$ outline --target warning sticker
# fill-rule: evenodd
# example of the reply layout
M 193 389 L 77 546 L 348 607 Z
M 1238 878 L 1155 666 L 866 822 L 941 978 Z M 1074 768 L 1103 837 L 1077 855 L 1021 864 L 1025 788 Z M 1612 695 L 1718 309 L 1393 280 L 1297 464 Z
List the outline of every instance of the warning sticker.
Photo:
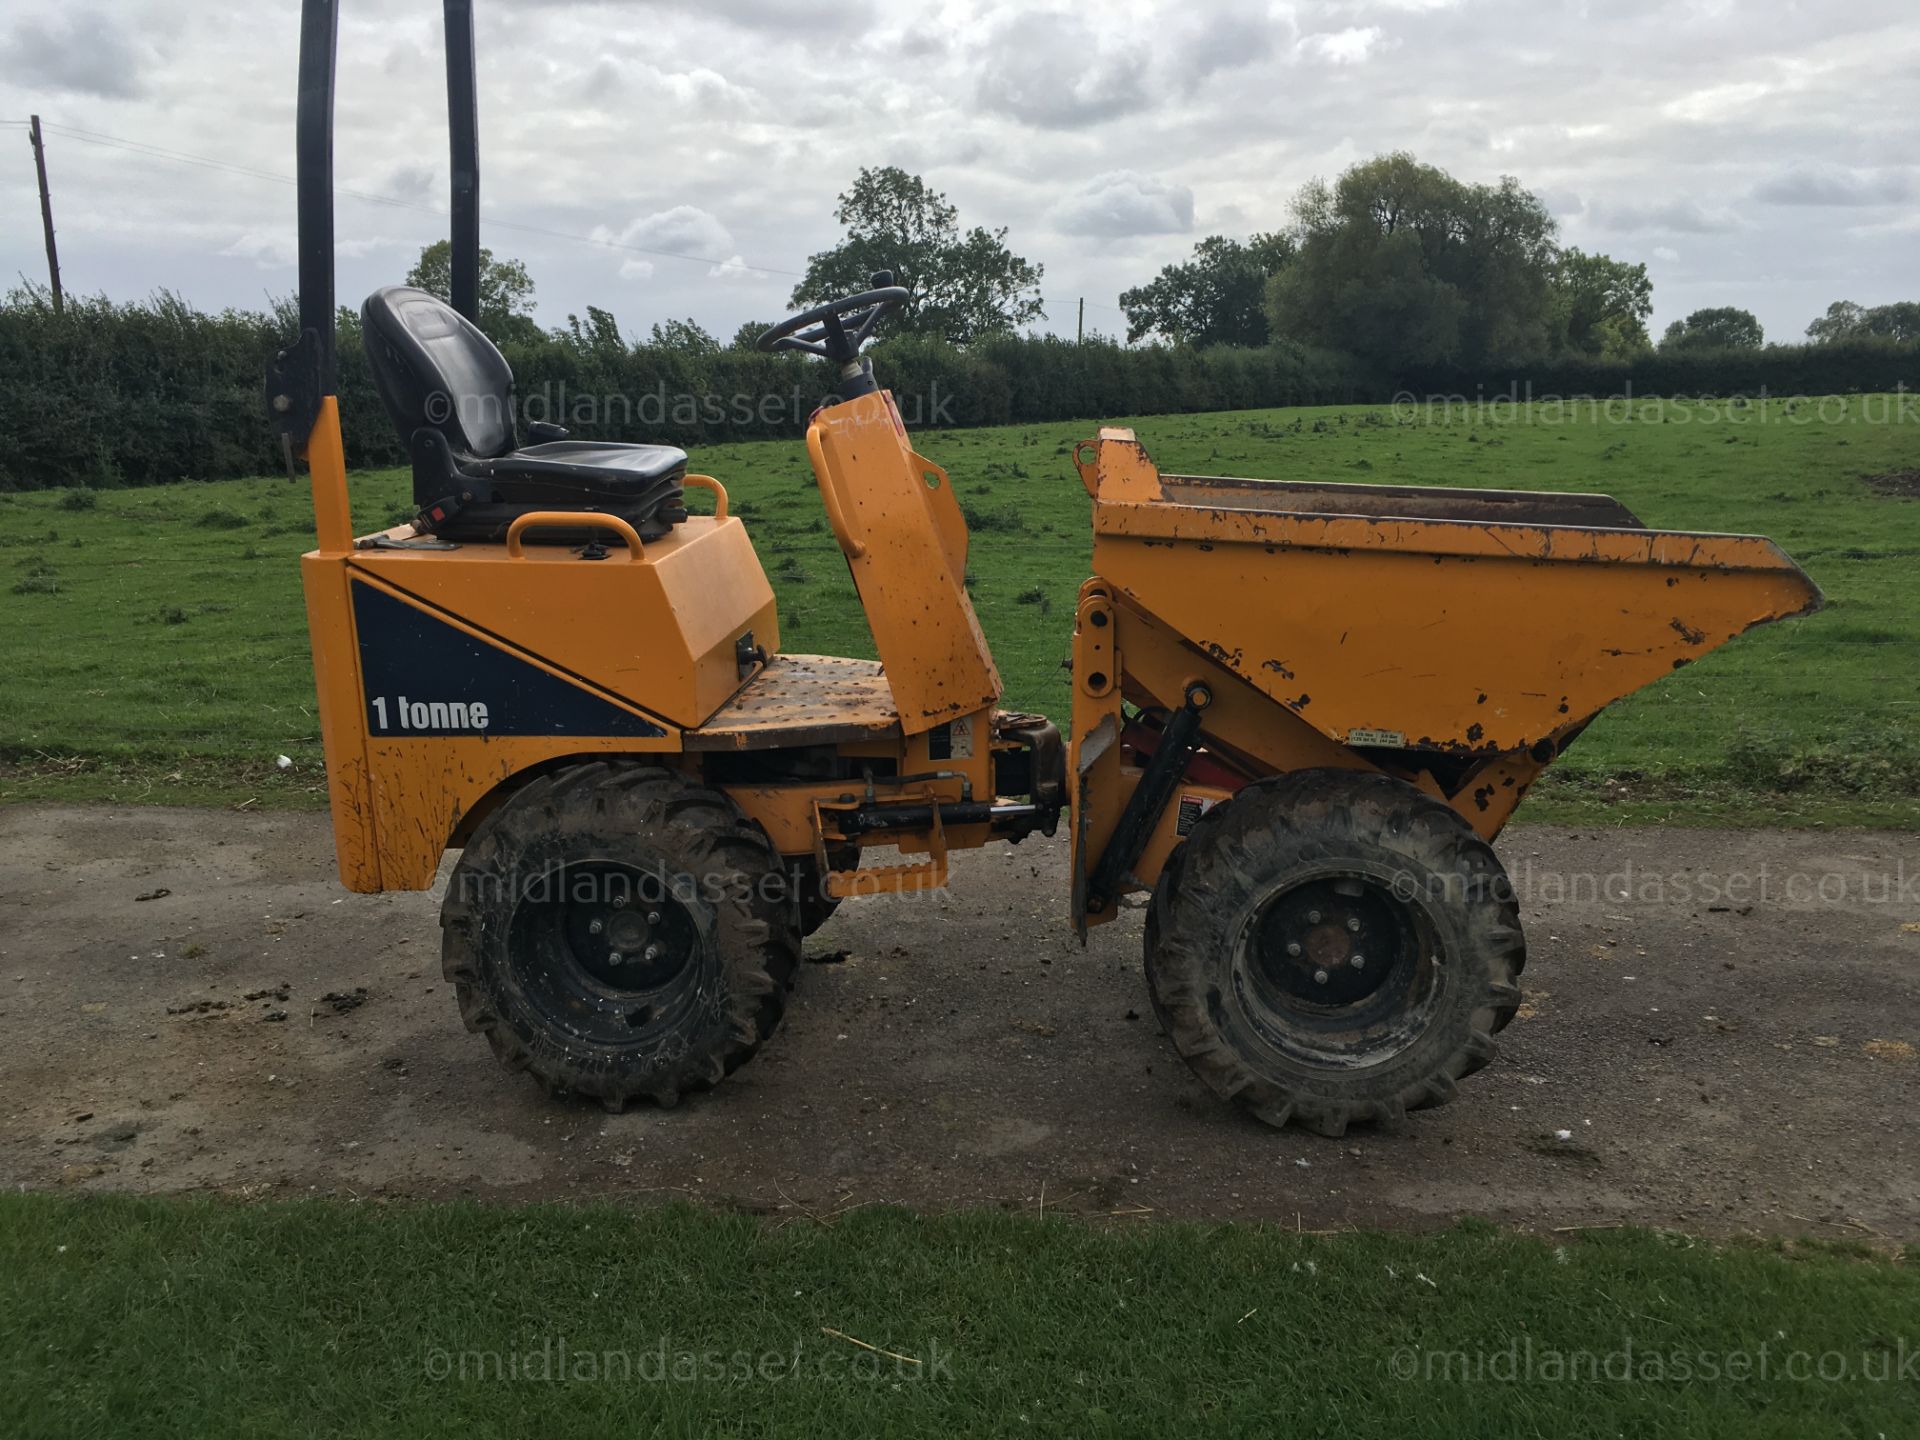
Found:
M 1176 834 L 1183 837 L 1189 835 L 1202 816 L 1219 802 L 1218 798 L 1188 793 L 1179 797 L 1177 813 Z
M 1379 729 L 1355 728 L 1349 731 L 1347 744 L 1357 747 L 1406 748 L 1407 742 L 1403 732 Z

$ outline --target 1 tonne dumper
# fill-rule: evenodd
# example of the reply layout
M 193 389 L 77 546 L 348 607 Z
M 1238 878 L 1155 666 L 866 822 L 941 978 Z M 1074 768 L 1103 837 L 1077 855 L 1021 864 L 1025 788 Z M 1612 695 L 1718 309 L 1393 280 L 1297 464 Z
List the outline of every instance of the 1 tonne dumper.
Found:
M 302 560 L 340 876 L 356 892 L 429 888 L 449 848 L 460 852 L 442 910 L 444 965 L 465 1020 L 507 1065 L 612 1109 L 710 1088 L 759 1049 L 779 1021 L 805 936 L 848 897 L 944 887 L 952 852 L 1065 827 L 1072 861 L 1068 918 L 1083 934 L 1144 892 L 1145 974 L 1170 1041 L 1207 1086 L 1264 1121 L 1334 1133 L 1448 1100 L 1516 1010 L 1525 951 L 1517 907 L 1491 843 L 1535 779 L 1605 706 L 1761 623 L 1813 609 L 1819 592 L 1767 539 L 1652 531 L 1607 497 L 1162 476 L 1130 431 L 1105 429 L 1073 455 L 1092 507 L 1092 566 L 1073 615 L 1070 728 L 1000 709 L 1001 682 L 965 588 L 969 536 L 946 473 L 915 451 L 892 397 L 877 386 L 864 347 L 906 293 L 888 278 L 768 331 L 762 346 L 820 355 L 835 391 L 805 435 L 822 503 L 870 624 L 878 661 L 785 653 L 773 590 L 724 486 L 671 447 L 574 441 L 552 425 L 516 425 L 508 365 L 475 324 L 478 178 L 470 0 L 446 0 L 454 187 L 454 304 L 403 286 L 377 291 L 363 306 L 365 345 L 384 403 L 412 457 L 417 518 L 372 536 L 352 534 L 334 380 L 331 157 L 335 0 L 304 0 L 299 127 L 302 336 L 276 360 L 267 388 L 274 424 L 311 473 L 318 546 Z

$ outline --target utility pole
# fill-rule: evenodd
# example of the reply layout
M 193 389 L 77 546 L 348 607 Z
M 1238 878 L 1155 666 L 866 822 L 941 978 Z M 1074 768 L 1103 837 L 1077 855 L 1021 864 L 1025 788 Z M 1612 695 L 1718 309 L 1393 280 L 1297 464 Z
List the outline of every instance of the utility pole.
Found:
M 53 307 L 56 314 L 63 314 L 63 297 L 48 184 L 40 117 L 35 114 L 30 117 L 30 142 L 34 151 L 45 242 L 50 278 Z
M 1083 343 L 1084 337 L 1084 320 L 1085 302 L 1084 297 L 1080 297 L 1078 305 L 1078 315 L 1076 327 L 1076 344 Z

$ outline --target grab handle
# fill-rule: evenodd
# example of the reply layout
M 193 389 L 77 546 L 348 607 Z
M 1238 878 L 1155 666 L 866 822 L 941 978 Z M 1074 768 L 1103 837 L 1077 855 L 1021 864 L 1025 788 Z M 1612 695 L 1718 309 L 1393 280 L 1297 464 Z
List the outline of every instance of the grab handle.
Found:
M 864 539 L 851 528 L 849 513 L 838 492 L 837 482 L 825 456 L 822 430 L 817 424 L 809 427 L 806 438 L 807 447 L 816 475 L 830 527 L 842 549 L 849 559 L 858 559 L 865 555 L 867 548 Z
M 718 480 L 708 475 L 689 474 L 682 477 L 682 485 L 710 490 L 716 496 L 715 521 L 724 521 L 728 515 L 728 498 L 726 490 Z
M 641 537 L 630 523 L 618 517 L 594 512 L 533 512 L 518 516 L 510 524 L 506 539 L 506 550 L 509 558 L 517 559 L 524 558 L 523 536 L 528 530 L 557 528 L 606 530 L 615 534 L 626 544 L 631 560 L 636 562 L 644 559 L 644 547 Z

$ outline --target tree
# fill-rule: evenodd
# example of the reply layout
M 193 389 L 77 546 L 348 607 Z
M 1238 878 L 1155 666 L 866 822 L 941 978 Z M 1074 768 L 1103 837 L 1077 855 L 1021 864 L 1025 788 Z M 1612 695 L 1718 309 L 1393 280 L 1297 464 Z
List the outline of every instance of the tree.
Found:
M 1266 312 L 1274 335 L 1346 350 L 1388 368 L 1437 363 L 1475 364 L 1533 359 L 1550 352 L 1555 331 L 1556 224 L 1542 203 L 1508 176 L 1493 185 L 1464 183 L 1402 151 L 1351 166 L 1333 185 L 1313 180 L 1295 196 L 1293 231 L 1299 254 L 1267 283 Z
M 1870 309 L 1867 313 L 1866 322 L 1867 333 L 1885 337 L 1900 343 L 1913 343 L 1920 340 L 1920 302 L 1899 302 Z
M 933 335 L 960 346 L 992 334 L 1007 333 L 1045 316 L 1039 285 L 1044 268 L 1012 253 L 1005 242 L 1008 229 L 959 231 L 957 209 L 919 177 L 890 166 L 878 169 L 862 168 L 851 189 L 839 196 L 835 219 L 847 229 L 838 246 L 810 257 L 806 273 L 791 295 L 793 307 L 805 308 L 869 288 L 872 274 L 888 269 L 911 298 L 888 324 L 896 332 Z
M 588 305 L 585 322 L 575 314 L 568 314 L 566 329 L 554 331 L 554 338 L 584 354 L 624 355 L 628 349 L 614 316 L 600 307 Z
M 656 348 L 673 349 L 695 354 L 715 354 L 721 349 L 718 339 L 689 317 L 688 319 L 653 323 L 648 344 Z
M 1667 350 L 1758 349 L 1765 343 L 1762 324 L 1751 312 L 1735 307 L 1717 307 L 1697 310 L 1682 320 L 1674 321 L 1664 333 L 1660 348 Z
M 1837 301 L 1830 305 L 1824 315 L 1809 324 L 1806 331 L 1807 337 L 1816 343 L 1831 343 L 1839 340 L 1853 338 L 1865 332 L 1866 308 L 1852 301 Z
M 479 252 L 478 323 L 495 341 L 538 339 L 541 333 L 533 320 L 534 284 L 523 262 L 512 259 L 498 259 L 484 246 Z M 428 291 L 451 303 L 451 242 L 443 239 L 425 247 L 405 282 Z
M 1645 264 L 1632 264 L 1570 247 L 1560 253 L 1555 280 L 1564 311 L 1565 345 L 1574 352 L 1608 358 L 1624 357 L 1652 348 L 1645 322 L 1652 310 L 1652 283 Z
M 729 350 L 756 350 L 759 337 L 773 327 L 774 322 L 759 322 L 751 321 L 742 324 L 735 333 L 728 346 Z
M 1256 234 L 1245 243 L 1223 236 L 1211 236 L 1196 244 L 1191 260 L 1166 266 L 1155 279 L 1118 297 L 1127 315 L 1129 344 L 1155 334 L 1175 344 L 1202 348 L 1218 345 L 1261 346 L 1268 342 L 1271 332 L 1263 306 L 1267 282 L 1293 259 L 1296 247 L 1291 235 L 1276 233 Z
M 1810 340 L 1821 343 L 1879 335 L 1900 343 L 1912 343 L 1920 339 L 1920 304 L 1905 302 L 1870 308 L 1848 301 L 1838 301 L 1831 305 L 1824 316 L 1811 323 L 1806 332 Z

